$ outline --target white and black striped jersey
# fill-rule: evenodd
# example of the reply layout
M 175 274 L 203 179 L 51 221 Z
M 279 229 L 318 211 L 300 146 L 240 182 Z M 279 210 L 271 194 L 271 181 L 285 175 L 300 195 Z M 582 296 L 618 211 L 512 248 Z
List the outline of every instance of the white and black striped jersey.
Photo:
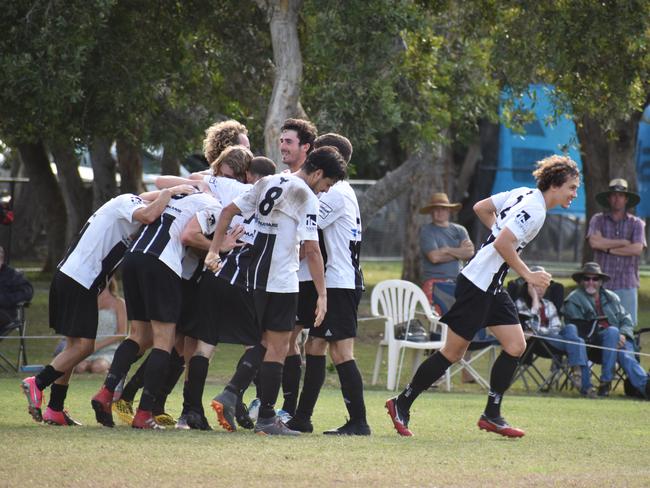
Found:
M 363 289 L 363 277 L 360 265 L 360 252 L 362 236 L 362 230 L 360 214 L 357 198 L 350 184 L 346 181 L 339 181 L 326 193 L 319 194 L 319 214 L 318 218 L 319 242 L 325 265 L 326 288 Z M 311 281 L 311 276 L 305 259 L 300 262 L 299 281 Z
M 103 205 L 90 217 L 69 247 L 64 258 L 58 265 L 58 269 L 87 289 L 97 289 L 98 294 L 104 288 L 110 277 L 122 260 L 135 235 L 142 225 L 139 221 L 133 220 L 133 214 L 136 210 L 146 207 L 146 203 L 137 195 L 129 194 L 123 194 L 112 199 Z
M 223 206 L 213 197 L 205 193 L 196 193 L 188 195 L 177 195 L 172 197 L 165 210 L 156 221 L 146 226 L 131 247 L 130 252 L 140 252 L 156 256 L 180 277 L 182 276 L 182 261 L 185 254 L 185 248 L 182 243 L 181 238 L 182 231 L 189 221 L 197 214 L 200 223 L 204 218 L 214 228 Z M 199 217 L 201 211 L 203 211 L 203 217 Z
M 204 267 L 204 252 L 201 256 L 201 252 L 190 247 L 186 246 L 184 255 L 182 259 L 182 268 L 181 279 L 191 281 L 198 281 Z M 202 234 L 207 237 L 214 233 L 216 227 L 216 223 L 221 213 L 221 206 L 215 213 L 215 207 L 208 207 L 199 211 L 196 215 Z
M 317 222 L 319 202 L 317 197 L 301 177 L 290 174 L 278 174 L 265 177 L 258 181 L 251 190 L 236 198 L 234 202 L 244 216 L 255 212 L 255 225 L 257 230 L 252 251 L 252 261 L 248 269 L 248 282 L 251 289 L 282 293 L 298 293 L 299 242 L 308 240 L 318 241 Z
M 207 184 L 211 192 L 221 203 L 225 207 L 233 201 L 238 196 L 252 188 L 253 185 L 249 184 L 243 183 L 235 179 L 221 176 L 211 176 L 207 175 L 203 177 L 203 181 Z
M 494 247 L 494 241 L 503 228 L 508 228 L 517 238 L 517 250 L 518 254 L 537 234 L 543 225 L 546 215 L 546 204 L 541 190 L 523 187 L 506 192 L 499 193 L 490 197 L 496 209 L 496 221 L 492 228 L 491 233 L 481 246 L 475 255 L 463 269 L 461 273 L 483 291 L 495 292 L 500 289 L 509 269 L 508 265 Z

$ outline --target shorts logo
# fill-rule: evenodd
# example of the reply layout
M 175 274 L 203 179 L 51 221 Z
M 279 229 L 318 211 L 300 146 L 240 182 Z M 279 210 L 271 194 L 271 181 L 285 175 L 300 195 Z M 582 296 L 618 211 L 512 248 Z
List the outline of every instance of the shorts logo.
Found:
M 305 223 L 307 228 L 315 228 L 317 224 L 317 216 L 314 214 L 307 214 Z
M 327 337 L 331 337 L 333 335 L 331 331 L 328 328 L 324 335 Z

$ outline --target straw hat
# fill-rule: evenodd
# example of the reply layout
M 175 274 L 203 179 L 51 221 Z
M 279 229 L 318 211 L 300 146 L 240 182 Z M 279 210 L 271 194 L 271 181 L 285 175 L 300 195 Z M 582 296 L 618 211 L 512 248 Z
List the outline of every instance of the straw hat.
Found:
M 640 196 L 634 192 L 628 191 L 628 182 L 622 178 L 611 179 L 609 183 L 609 187 L 608 191 L 602 192 L 596 195 L 596 201 L 601 205 L 607 208 L 609 208 L 608 196 L 612 193 L 617 192 L 626 194 L 628 198 L 628 201 L 626 205 L 627 208 L 634 207 L 640 202 Z
M 572 278 L 578 283 L 583 280 L 585 275 L 596 275 L 600 277 L 604 281 L 610 280 L 610 276 L 602 272 L 601 268 L 599 264 L 595 262 L 586 262 L 583 266 L 581 270 L 572 274 Z
M 433 208 L 438 207 L 448 208 L 452 212 L 459 211 L 463 206 L 459 203 L 450 203 L 448 197 L 446 193 L 439 192 L 432 195 L 430 202 L 419 210 L 419 214 L 426 214 L 430 213 Z

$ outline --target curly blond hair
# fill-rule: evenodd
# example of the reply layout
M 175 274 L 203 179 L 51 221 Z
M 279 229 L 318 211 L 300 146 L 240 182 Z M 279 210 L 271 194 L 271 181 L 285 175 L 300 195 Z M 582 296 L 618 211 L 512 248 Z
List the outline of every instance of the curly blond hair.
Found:
M 224 164 L 231 168 L 237 180 L 246 183 L 246 172 L 249 168 L 253 155 L 249 149 L 241 145 L 233 145 L 225 148 L 217 158 L 211 165 L 213 175 L 217 176 L 221 174 L 221 168 Z
M 578 166 L 570 157 L 557 155 L 551 155 L 541 160 L 536 163 L 536 168 L 532 173 L 537 183 L 537 188 L 543 192 L 547 190 L 552 186 L 557 187 L 562 186 L 569 178 L 580 177 L 580 172 Z
M 227 120 L 216 123 L 209 127 L 205 132 L 205 138 L 203 142 L 203 147 L 204 155 L 210 165 L 219 157 L 225 148 L 239 144 L 239 134 L 248 135 L 247 127 L 235 120 Z

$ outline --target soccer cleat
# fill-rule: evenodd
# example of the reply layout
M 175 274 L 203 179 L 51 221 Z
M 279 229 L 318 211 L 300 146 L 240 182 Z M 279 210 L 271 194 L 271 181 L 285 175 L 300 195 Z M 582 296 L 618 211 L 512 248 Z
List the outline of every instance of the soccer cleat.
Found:
M 169 414 L 164 412 L 161 414 L 153 416 L 156 422 L 156 423 L 162 426 L 167 426 L 171 427 L 175 426 L 176 422 L 176 420 Z
M 193 430 L 211 431 L 212 429 L 207 420 L 205 416 L 201 413 L 193 411 L 186 412 L 186 422 L 189 428 Z
M 254 424 L 253 420 L 249 417 L 248 409 L 244 403 L 239 398 L 236 407 L 235 415 L 237 423 L 241 428 L 245 429 L 250 430 L 254 428 Z
M 112 403 L 112 410 L 117 416 L 120 421 L 126 425 L 130 426 L 132 424 L 134 415 L 133 406 L 133 402 L 122 399 L 120 399 Z
M 191 428 L 188 423 L 187 419 L 187 415 L 188 414 L 182 413 L 180 417 L 178 419 L 175 425 L 175 428 L 179 430 L 190 430 Z
M 227 431 L 230 432 L 236 431 L 235 415 L 237 402 L 237 396 L 229 391 L 225 390 L 213 399 L 211 403 L 212 408 L 216 412 L 219 425 Z
M 263 418 L 258 418 L 254 430 L 256 434 L 263 435 L 277 435 L 296 436 L 300 435 L 300 432 L 290 429 L 287 425 L 283 423 L 278 415 L 272 417 L 267 419 Z
M 285 423 L 286 424 L 292 417 L 292 415 L 288 412 L 282 409 L 276 410 L 276 414 L 279 418 L 280 416 L 281 421 Z
M 132 428 L 140 429 L 163 430 L 165 429 L 165 427 L 157 423 L 151 411 L 146 411 L 138 408 L 134 417 L 132 424 L 131 423 Z
M 82 424 L 71 417 L 66 410 L 60 411 L 56 411 L 48 407 L 47 407 L 43 415 L 43 421 L 49 425 L 68 426 L 81 426 Z
M 313 425 L 310 420 L 304 420 L 298 417 L 292 417 L 286 424 L 287 427 L 292 430 L 297 431 L 304 433 L 313 433 Z
M 369 426 L 366 421 L 358 421 L 348 420 L 344 425 L 336 429 L 334 429 L 323 432 L 323 434 L 328 435 L 342 435 L 367 436 L 371 435 L 371 430 Z
M 492 418 L 482 414 L 477 425 L 482 430 L 493 432 L 506 437 L 515 438 L 523 437 L 526 434 L 523 430 L 510 426 L 503 417 Z
M 251 402 L 248 407 L 248 412 L 249 416 L 252 421 L 252 422 L 256 422 L 258 418 L 261 402 L 258 398 L 254 398 Z
M 23 379 L 21 383 L 21 387 L 28 401 L 28 411 L 29 413 L 35 421 L 40 422 L 43 420 L 41 409 L 43 398 L 43 392 L 37 387 L 34 376 Z
M 112 404 L 113 392 L 109 391 L 103 384 L 98 392 L 91 400 L 91 405 L 95 413 L 97 422 L 106 427 L 114 427 L 115 425 L 112 417 L 111 404 Z
M 397 396 L 386 401 L 385 406 L 396 430 L 401 436 L 413 436 L 413 433 L 408 429 L 408 425 L 410 418 L 409 412 L 398 407 Z

